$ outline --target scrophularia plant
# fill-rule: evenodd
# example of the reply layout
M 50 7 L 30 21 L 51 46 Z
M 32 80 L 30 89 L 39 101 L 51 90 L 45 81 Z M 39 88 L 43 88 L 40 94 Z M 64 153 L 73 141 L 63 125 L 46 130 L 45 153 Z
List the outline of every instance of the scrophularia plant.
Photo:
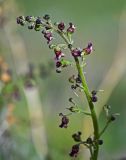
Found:
M 66 114 L 60 113 L 59 115 L 61 118 L 61 124 L 58 126 L 61 128 L 67 128 L 69 125 L 69 117 L 71 114 L 75 114 L 82 113 L 86 116 L 90 116 L 92 120 L 93 126 L 93 133 L 88 138 L 84 140 L 81 137 L 82 134 L 79 130 L 78 132 L 73 134 L 72 137 L 74 139 L 75 143 L 72 147 L 72 148 L 69 154 L 72 157 L 77 157 L 78 153 L 79 153 L 80 145 L 84 145 L 85 146 L 89 149 L 90 155 L 90 160 L 97 160 L 98 158 L 99 150 L 99 146 L 103 144 L 103 139 L 102 141 L 101 137 L 111 122 L 115 120 L 117 114 L 111 114 L 109 105 L 107 105 L 103 106 L 103 110 L 105 111 L 106 115 L 106 123 L 104 127 L 100 131 L 99 127 L 98 118 L 95 109 L 95 104 L 98 100 L 97 95 L 97 91 L 96 90 L 90 91 L 86 81 L 84 72 L 85 66 L 86 57 L 91 55 L 93 51 L 93 45 L 90 41 L 86 47 L 82 48 L 74 47 L 74 42 L 72 38 L 72 36 L 75 32 L 76 28 L 74 24 L 70 22 L 67 27 L 64 22 L 57 22 L 53 23 L 50 18 L 50 16 L 46 14 L 44 17 L 26 16 L 21 16 L 17 17 L 17 23 L 22 26 L 26 26 L 27 25 L 29 30 L 31 30 L 40 31 L 41 33 L 44 37 L 47 42 L 49 49 L 53 50 L 55 56 L 54 57 L 55 64 L 57 73 L 61 73 L 63 69 L 69 66 L 71 67 L 75 67 L 77 71 L 77 75 L 73 74 L 74 75 L 70 75 L 69 79 L 68 79 L 71 86 L 72 92 L 73 90 L 75 94 L 77 90 L 82 92 L 83 91 L 86 97 L 90 111 L 91 112 L 86 112 L 85 110 L 81 108 L 77 105 L 72 97 L 69 97 L 69 101 L 71 105 L 72 106 L 66 109 L 68 109 L 70 113 Z M 68 48 L 70 53 L 74 60 L 74 63 L 65 58 L 66 52 Z M 60 43 L 55 41 L 55 33 L 57 34 L 63 39 L 64 43 Z

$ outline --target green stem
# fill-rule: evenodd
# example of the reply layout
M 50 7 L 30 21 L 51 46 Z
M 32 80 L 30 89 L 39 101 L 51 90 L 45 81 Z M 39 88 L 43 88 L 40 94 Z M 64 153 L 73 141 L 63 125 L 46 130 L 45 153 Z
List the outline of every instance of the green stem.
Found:
M 99 129 L 97 117 L 94 107 L 94 105 L 91 99 L 89 88 L 88 88 L 86 80 L 84 75 L 83 70 L 81 67 L 81 66 L 77 57 L 74 57 L 74 58 L 78 72 L 79 76 L 80 75 L 82 82 L 83 89 L 87 99 L 91 113 L 92 121 L 93 121 L 94 135 L 94 140 L 95 144 L 93 153 L 92 158 L 93 160 L 97 160 L 98 156 L 99 148 L 98 142 L 97 141 L 99 137 Z M 54 27 L 52 28 L 63 38 L 67 45 L 71 44 L 70 43 L 66 36 L 65 35 L 65 34 L 58 30 Z M 72 46 L 70 49 L 71 52 L 72 48 Z
M 92 122 L 93 120 L 94 134 L 94 140 L 96 140 L 95 145 L 94 153 L 93 154 L 93 160 L 97 160 L 99 149 L 99 147 L 97 141 L 99 137 L 99 130 L 97 116 L 94 108 L 94 104 L 92 103 L 90 94 L 86 81 L 85 77 L 83 73 L 83 71 L 79 63 L 79 62 L 78 58 L 74 58 L 76 63 L 77 69 L 82 81 L 82 85 L 84 89 L 83 89 L 85 93 L 89 106 L 91 112 Z
M 99 139 L 108 127 L 111 121 L 107 121 L 106 125 L 105 126 L 99 134 Z

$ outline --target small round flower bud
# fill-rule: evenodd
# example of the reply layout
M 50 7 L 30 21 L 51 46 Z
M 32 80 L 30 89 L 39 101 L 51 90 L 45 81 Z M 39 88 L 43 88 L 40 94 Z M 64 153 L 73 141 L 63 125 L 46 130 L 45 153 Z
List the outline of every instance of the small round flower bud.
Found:
M 47 22 L 50 18 L 51 17 L 47 14 L 45 15 L 44 15 L 43 19 L 47 20 Z
M 110 119 L 111 121 L 115 121 L 116 119 L 117 118 L 113 115 L 111 115 Z
M 103 140 L 98 140 L 98 144 L 101 145 L 103 144 Z
M 71 49 L 72 49 L 72 44 L 68 44 L 68 48 Z
M 92 96 L 91 98 L 92 102 L 97 102 L 98 98 L 96 96 Z
M 59 116 L 63 116 L 63 113 L 59 113 Z
M 62 66 L 62 63 L 59 61 L 56 62 L 56 67 L 58 68 Z
M 71 89 L 74 89 L 72 90 L 76 89 L 76 86 L 75 85 L 71 85 Z
M 39 18 L 36 19 L 36 24 L 42 24 L 42 20 Z
M 34 29 L 34 24 L 30 25 L 29 24 L 28 29 Z
M 89 137 L 88 139 L 87 137 L 86 143 L 88 144 L 92 144 L 93 142 L 91 137 Z
M 58 29 L 62 31 L 63 29 L 64 31 L 65 26 L 66 25 L 62 22 L 58 24 Z
M 26 16 L 25 19 L 27 22 L 31 22 L 33 18 L 32 16 Z
M 69 99 L 69 102 L 73 102 L 73 98 L 71 96 Z
M 81 141 L 81 132 L 80 132 L 73 134 L 72 137 L 74 140 L 74 141 L 79 142 Z
M 97 94 L 97 91 L 95 90 L 94 89 L 91 93 L 93 96 Z

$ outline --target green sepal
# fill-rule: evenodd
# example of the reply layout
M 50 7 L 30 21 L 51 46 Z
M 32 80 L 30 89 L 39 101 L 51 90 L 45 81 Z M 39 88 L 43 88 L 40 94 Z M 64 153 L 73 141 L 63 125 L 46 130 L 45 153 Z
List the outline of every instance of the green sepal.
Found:
M 62 66 L 65 67 L 72 64 L 71 63 L 71 62 L 63 59 L 61 61 Z

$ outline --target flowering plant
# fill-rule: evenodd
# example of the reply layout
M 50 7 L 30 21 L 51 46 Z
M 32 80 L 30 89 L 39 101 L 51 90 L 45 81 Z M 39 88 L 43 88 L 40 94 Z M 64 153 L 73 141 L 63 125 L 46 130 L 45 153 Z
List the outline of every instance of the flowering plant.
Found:
M 27 17 L 21 16 L 17 17 L 17 23 L 21 25 L 22 26 L 26 26 L 24 25 L 28 24 L 28 29 L 30 30 L 41 31 L 44 37 L 47 41 L 49 48 L 53 50 L 55 55 L 54 59 L 57 73 L 61 73 L 64 68 L 69 66 L 76 67 L 77 73 L 79 74 L 75 75 L 74 74 L 70 76 L 69 81 L 71 85 L 71 89 L 75 92 L 76 95 L 76 90 L 83 91 L 86 97 L 89 106 L 90 112 L 87 112 L 78 106 L 74 101 L 72 97 L 69 98 L 69 102 L 71 103 L 71 107 L 67 108 L 70 112 L 68 115 L 61 113 L 59 115 L 61 118 L 61 124 L 58 126 L 61 128 L 67 128 L 69 123 L 69 115 L 73 114 L 74 113 L 82 113 L 88 116 L 92 119 L 93 127 L 93 133 L 85 140 L 83 140 L 81 136 L 82 134 L 79 130 L 78 132 L 73 134 L 72 137 L 76 143 L 72 147 L 71 152 L 68 154 L 72 157 L 77 157 L 78 153 L 79 153 L 80 145 L 84 145 L 85 146 L 89 149 L 90 155 L 90 160 L 98 160 L 99 146 L 103 144 L 103 139 L 102 141 L 101 137 L 111 122 L 115 120 L 116 118 L 116 114 L 111 114 L 110 111 L 110 107 L 107 105 L 104 106 L 103 109 L 105 111 L 107 119 L 105 126 L 100 131 L 99 127 L 98 118 L 95 109 L 95 101 L 96 103 L 98 99 L 97 96 L 97 91 L 96 90 L 90 91 L 86 81 L 84 71 L 86 63 L 86 56 L 90 55 L 93 51 L 93 45 L 90 41 L 87 46 L 83 48 L 74 47 L 74 42 L 72 38 L 72 36 L 74 33 L 76 29 L 75 25 L 73 23 L 69 23 L 69 25 L 67 28 L 64 22 L 55 23 L 52 23 L 49 15 L 45 15 L 43 18 L 39 17 L 29 16 L 25 16 Z M 74 64 L 68 60 L 66 60 L 64 50 L 69 49 L 70 53 L 74 60 Z M 64 41 L 64 43 L 56 43 L 52 41 L 56 38 L 54 38 L 54 33 L 57 33 Z

